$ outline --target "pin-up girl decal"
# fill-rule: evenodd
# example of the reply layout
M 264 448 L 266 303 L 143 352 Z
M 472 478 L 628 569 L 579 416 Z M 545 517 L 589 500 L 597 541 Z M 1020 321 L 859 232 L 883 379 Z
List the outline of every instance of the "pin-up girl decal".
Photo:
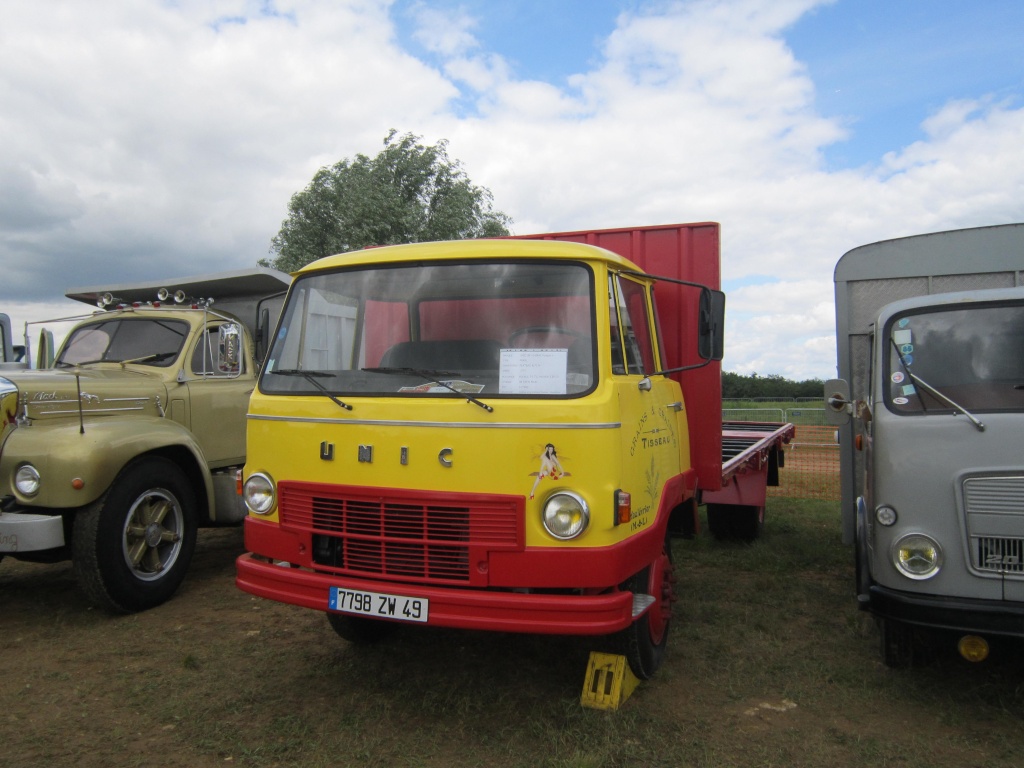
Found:
M 549 443 L 545 447 L 541 457 L 541 464 L 538 472 L 530 473 L 536 478 L 530 493 L 530 499 L 534 498 L 536 490 L 540 482 L 544 478 L 549 478 L 555 480 L 571 474 L 564 470 L 558 458 L 556 450 L 554 445 Z

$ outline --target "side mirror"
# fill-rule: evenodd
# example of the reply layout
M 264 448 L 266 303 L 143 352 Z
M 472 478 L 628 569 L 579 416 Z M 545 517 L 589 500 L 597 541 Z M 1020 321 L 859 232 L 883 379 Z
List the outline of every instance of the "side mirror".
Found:
M 825 407 L 825 417 L 828 424 L 835 426 L 841 426 L 849 423 L 853 415 L 853 403 L 850 399 L 850 390 L 849 385 L 845 380 L 839 379 L 826 381 L 824 388 Z
M 219 328 L 218 361 L 218 371 L 222 373 L 237 374 L 241 369 L 241 329 L 237 323 L 224 323 Z
M 724 326 L 725 294 L 720 291 L 704 288 L 701 292 L 698 323 L 698 354 L 701 359 L 720 361 L 724 355 Z

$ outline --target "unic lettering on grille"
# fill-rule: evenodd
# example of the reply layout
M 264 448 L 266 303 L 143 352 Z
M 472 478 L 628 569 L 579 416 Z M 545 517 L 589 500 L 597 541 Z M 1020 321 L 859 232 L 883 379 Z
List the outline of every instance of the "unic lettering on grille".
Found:
M 282 528 L 311 532 L 313 567 L 355 575 L 428 583 L 486 583 L 486 573 L 480 573 L 479 565 L 491 551 L 521 549 L 520 501 L 512 497 L 441 493 L 409 494 L 382 489 L 380 495 L 367 495 L 367 489 L 314 483 L 284 482 L 279 487 Z

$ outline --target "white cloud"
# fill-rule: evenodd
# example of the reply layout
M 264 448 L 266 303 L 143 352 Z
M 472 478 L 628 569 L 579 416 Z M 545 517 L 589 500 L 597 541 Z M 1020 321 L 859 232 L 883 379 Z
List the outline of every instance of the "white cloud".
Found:
M 411 10 L 411 15 L 416 18 L 417 28 L 414 38 L 428 50 L 446 57 L 461 58 L 471 51 L 481 47 L 472 30 L 478 25 L 475 19 L 459 9 L 447 10 L 432 8 L 424 2 L 417 2 Z
M 517 233 L 708 220 L 723 224 L 723 276 L 730 281 L 770 280 L 731 292 L 726 364 L 729 369 L 802 378 L 832 375 L 834 363 L 831 275 L 842 253 L 866 242 L 935 230 L 1024 220 L 1024 109 L 980 93 L 921 115 L 924 138 L 863 168 L 832 171 L 823 166 L 823 151 L 848 136 L 847 123 L 824 117 L 816 110 L 814 81 L 782 37 L 788 26 L 825 3 L 817 0 L 713 0 L 651 2 L 621 16 L 593 62 L 561 84 L 521 80 L 505 59 L 480 45 L 477 22 L 462 11 L 441 14 L 425 2 L 413 7 L 419 39 L 437 63 L 421 61 L 399 47 L 391 0 L 285 0 L 79 3 L 12 0 L 0 8 L 0 255 L 4 263 L 0 310 L 19 299 L 55 300 L 70 285 L 150 279 L 249 266 L 265 254 L 292 194 L 306 185 L 316 168 L 360 152 L 373 155 L 390 127 L 450 142 L 449 151 L 514 219 Z
M 0 81 L 5 97 L 4 119 L 0 124 L 0 166 L 6 170 L 0 200 L 21 199 L 20 229 L 35 225 L 28 235 L 5 225 L 0 234 L 5 262 L 46 264 L 73 284 L 94 282 L 108 273 L 143 279 L 164 268 L 185 274 L 251 264 L 263 256 L 285 213 L 288 197 L 307 183 L 316 167 L 362 151 L 374 151 L 390 126 L 414 125 L 443 107 L 457 92 L 442 76 L 395 47 L 386 2 L 293 2 L 276 14 L 258 12 L 262 4 L 239 2 L 59 4 L 7 3 L 0 12 Z M 32 278 L 6 281 L 7 296 L 54 295 L 62 291 Z

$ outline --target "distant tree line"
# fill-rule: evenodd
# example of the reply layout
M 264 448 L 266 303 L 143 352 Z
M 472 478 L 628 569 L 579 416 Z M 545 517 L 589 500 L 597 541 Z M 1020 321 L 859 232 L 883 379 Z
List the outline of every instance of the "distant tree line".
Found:
M 823 397 L 824 382 L 820 379 L 811 379 L 800 381 L 793 381 L 776 374 L 761 376 L 756 373 L 745 375 L 727 372 L 722 372 L 722 397 L 728 399 L 777 398 Z

